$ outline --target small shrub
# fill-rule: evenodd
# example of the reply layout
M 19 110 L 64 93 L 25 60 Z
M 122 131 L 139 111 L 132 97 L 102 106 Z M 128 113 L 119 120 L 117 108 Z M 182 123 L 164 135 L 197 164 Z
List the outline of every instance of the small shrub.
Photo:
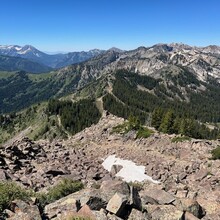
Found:
M 154 133 L 153 131 L 147 128 L 140 125 L 138 119 L 137 121 L 133 120 L 133 121 L 124 122 L 123 124 L 118 125 L 112 129 L 112 133 L 118 133 L 125 134 L 132 130 L 137 131 L 136 138 L 147 138 Z
M 113 127 L 112 132 L 115 133 L 121 133 L 125 134 L 132 130 L 138 131 L 141 127 L 140 121 L 137 117 L 133 116 L 129 116 L 128 121 L 115 127 Z
M 139 130 L 141 126 L 141 124 L 139 118 L 134 116 L 130 115 L 128 119 L 129 130 Z
M 212 157 L 211 159 L 215 160 L 220 159 L 220 146 L 218 146 L 218 147 L 211 151 Z
M 124 122 L 123 124 L 120 124 L 114 127 L 113 126 L 112 133 L 120 133 L 124 134 L 128 132 L 129 130 L 129 126 L 128 122 Z
M 149 129 L 144 127 L 140 127 L 137 132 L 136 138 L 147 138 L 151 136 L 154 132 L 153 131 Z
M 179 136 L 172 138 L 171 142 L 174 143 L 176 143 L 185 141 L 189 141 L 192 139 L 190 137 L 186 136 Z
M 41 207 L 45 207 L 44 206 L 57 200 L 70 194 L 80 190 L 83 188 L 83 184 L 79 181 L 74 181 L 70 179 L 63 179 L 62 181 L 53 187 L 49 189 L 48 193 L 41 193 L 37 195 Z
M 18 199 L 26 201 L 30 199 L 30 197 L 31 193 L 21 187 L 15 183 L 13 182 L 0 182 L 0 214 L 4 209 L 9 208 L 10 205 L 13 200 Z

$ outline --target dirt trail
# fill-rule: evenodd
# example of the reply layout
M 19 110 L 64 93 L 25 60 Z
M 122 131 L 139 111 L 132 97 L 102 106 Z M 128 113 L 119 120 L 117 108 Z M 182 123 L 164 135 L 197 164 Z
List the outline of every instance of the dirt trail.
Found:
M 103 96 L 99 98 L 96 100 L 96 105 L 98 109 L 102 116 L 104 111 L 103 100 Z

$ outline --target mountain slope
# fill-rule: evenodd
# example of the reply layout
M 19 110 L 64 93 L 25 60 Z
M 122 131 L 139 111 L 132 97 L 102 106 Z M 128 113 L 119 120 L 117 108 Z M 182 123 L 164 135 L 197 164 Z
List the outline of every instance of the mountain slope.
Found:
M 21 70 L 33 73 L 39 73 L 48 72 L 52 70 L 53 69 L 49 67 L 39 63 L 31 61 L 30 60 L 18 57 L 6 56 L 0 55 L 0 70 L 3 71 L 16 71 Z
M 148 48 L 141 47 L 135 50 L 123 52 L 108 51 L 87 61 L 67 67 L 51 73 L 49 77 L 43 78 L 39 78 L 35 80 L 27 74 L 16 74 L 8 79 L 0 80 L 1 90 L 0 104 L 2 112 L 6 112 L 23 108 L 31 104 L 54 97 L 60 97 L 77 92 L 78 96 L 82 95 L 87 96 L 99 97 L 107 93 L 113 96 L 123 104 L 137 112 L 145 118 L 156 108 L 160 106 L 167 109 L 171 107 L 196 119 L 206 122 L 219 122 L 220 102 L 219 77 L 220 79 L 220 59 L 215 55 L 204 53 L 199 50 L 195 47 L 191 47 L 187 45 L 177 44 L 167 45 L 163 44 L 159 44 Z M 20 89 L 16 92 L 10 89 L 14 82 Z M 131 112 L 127 109 L 123 116 Z
M 172 65 L 177 66 L 181 66 L 189 68 L 200 80 L 205 81 L 210 75 L 218 80 L 220 76 L 220 61 L 219 57 L 211 54 L 203 53 L 202 50 L 199 50 L 195 47 L 191 47 L 187 45 L 177 44 L 165 45 L 167 44 L 159 44 L 148 48 L 142 47 L 132 51 L 128 51 L 120 55 L 119 59 L 114 63 L 115 68 L 127 69 L 142 74 L 147 75 L 151 75 L 154 77 L 155 73 L 165 67 L 171 66 Z
M 206 122 L 220 122 L 220 103 L 215 100 L 219 100 L 220 94 L 220 89 L 218 85 L 215 81 L 207 83 L 197 80 L 192 74 L 182 71 L 178 78 L 169 76 L 166 78 L 155 79 L 150 76 L 142 76 L 125 70 L 121 70 L 102 76 L 95 80 L 91 81 L 77 90 L 70 86 L 74 84 L 80 86 L 78 79 L 70 81 L 69 88 L 70 95 L 61 98 L 62 101 L 52 100 L 47 103 L 43 103 L 43 108 L 37 105 L 22 112 L 22 114 L 4 114 L 2 121 L 1 137 L 2 141 L 12 137 L 19 132 L 30 135 L 31 138 L 64 138 L 72 134 L 68 133 L 74 131 L 79 128 L 76 121 L 79 116 L 75 117 L 79 112 L 83 123 L 91 120 L 94 110 L 87 115 L 88 120 L 85 118 L 87 107 L 82 110 L 72 110 L 70 99 L 76 103 L 82 99 L 89 98 L 95 101 L 100 113 L 105 113 L 106 110 L 113 114 L 124 118 L 128 118 L 132 115 L 138 117 L 142 123 L 152 125 L 158 129 L 168 133 L 180 133 L 195 138 L 215 139 L 219 136 L 219 130 L 216 124 L 210 131 L 209 126 Z M 0 98 L 4 100 L 1 104 L 1 109 L 7 111 L 14 108 L 17 110 L 43 100 L 47 100 L 52 97 L 61 97 L 66 91 L 68 83 L 61 80 L 65 76 L 61 74 L 57 82 L 53 81 L 56 72 L 41 79 L 39 75 L 32 75 L 20 72 L 4 79 L 1 83 L 5 81 L 9 80 L 8 90 L 0 85 L 2 87 Z M 171 112 L 171 121 L 172 125 L 167 131 L 166 124 L 161 124 Z M 185 95 L 180 96 L 182 87 L 186 87 Z M 158 113 L 159 121 L 155 121 L 155 112 Z M 167 84 L 171 82 L 177 83 L 178 87 Z M 196 87 L 206 90 L 195 90 Z M 38 90 L 39 87 L 44 88 L 44 90 Z M 39 120 L 45 122 L 39 124 Z M 7 94 L 8 98 L 4 98 Z

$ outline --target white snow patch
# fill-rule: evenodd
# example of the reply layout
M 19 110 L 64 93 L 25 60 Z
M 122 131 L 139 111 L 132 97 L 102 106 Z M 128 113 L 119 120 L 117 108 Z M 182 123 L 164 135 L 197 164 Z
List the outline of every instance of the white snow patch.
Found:
M 120 165 L 123 167 L 116 175 L 116 176 L 121 177 L 124 181 L 129 182 L 134 182 L 136 181 L 141 182 L 147 180 L 157 184 L 161 182 L 151 179 L 153 178 L 145 174 L 145 167 L 136 165 L 134 162 L 127 160 L 125 160 L 118 158 L 117 159 L 115 155 L 111 155 L 107 157 L 102 164 L 104 168 L 110 172 L 113 165 Z
M 23 51 L 18 52 L 18 54 L 25 54 L 29 51 L 31 51 L 31 50 L 30 46 L 29 48 Z
M 15 50 L 19 51 L 23 48 L 20 47 L 15 47 Z
M 39 57 L 40 57 L 39 53 L 35 53 L 36 56 Z

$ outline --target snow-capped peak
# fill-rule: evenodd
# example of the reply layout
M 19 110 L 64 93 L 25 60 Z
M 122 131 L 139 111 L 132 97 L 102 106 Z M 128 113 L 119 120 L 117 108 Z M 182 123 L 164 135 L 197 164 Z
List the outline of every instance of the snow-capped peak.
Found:
M 37 49 L 30 45 L 21 46 L 15 45 L 0 45 L 0 55 L 15 56 L 20 56 L 24 58 L 28 58 L 39 57 L 43 56 L 42 52 L 38 51 Z

